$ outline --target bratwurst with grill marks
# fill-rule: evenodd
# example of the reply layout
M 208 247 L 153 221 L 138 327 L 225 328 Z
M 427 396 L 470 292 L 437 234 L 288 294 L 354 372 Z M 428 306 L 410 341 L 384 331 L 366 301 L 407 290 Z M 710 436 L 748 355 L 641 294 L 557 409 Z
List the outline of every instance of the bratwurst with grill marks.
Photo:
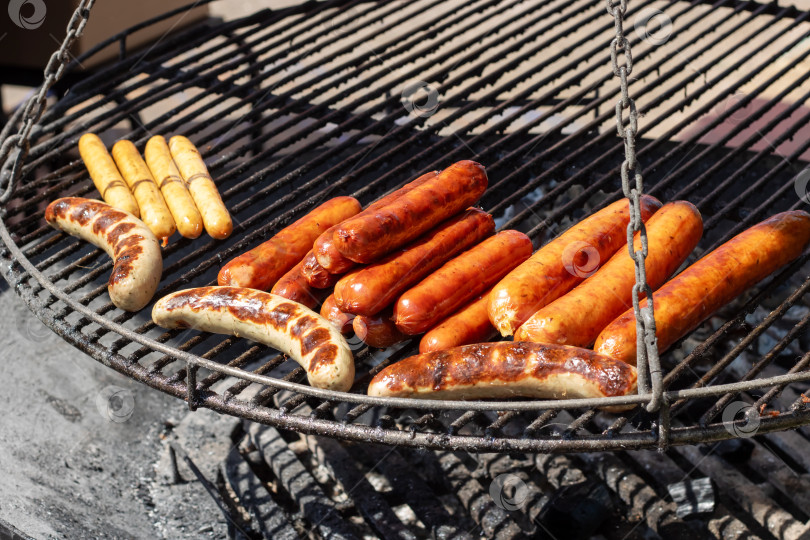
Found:
M 116 209 L 105 203 L 91 199 L 68 197 L 51 202 L 45 212 L 45 219 L 52 226 L 91 243 L 105 251 L 114 261 L 113 270 L 108 283 L 108 291 L 113 304 L 126 311 L 138 311 L 148 304 L 157 289 L 162 273 L 162 259 L 159 242 L 150 229 L 141 221 L 130 214 Z
M 469 345 L 409 357 L 384 369 L 373 378 L 368 387 L 368 396 L 409 397 L 433 399 L 462 399 L 522 397 L 564 399 L 620 396 L 635 392 L 637 379 L 635 367 L 583 348 L 525 342 L 498 342 Z
M 192 328 L 202 331 L 244 337 L 276 349 L 292 358 L 306 370 L 310 385 L 314 387 L 348 392 L 354 380 L 354 362 L 350 348 L 338 330 L 329 321 L 302 305 L 279 296 L 247 288 L 231 287 L 201 287 L 177 292 L 160 299 L 153 308 L 152 317 L 155 324 L 164 328 Z

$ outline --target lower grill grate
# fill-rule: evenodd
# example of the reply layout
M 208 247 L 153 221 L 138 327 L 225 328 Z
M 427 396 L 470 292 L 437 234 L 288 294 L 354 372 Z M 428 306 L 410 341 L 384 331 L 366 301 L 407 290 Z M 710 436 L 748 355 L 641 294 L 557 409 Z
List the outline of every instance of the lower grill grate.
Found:
M 350 193 L 366 203 L 421 173 L 465 158 L 486 164 L 491 186 L 481 203 L 501 227 L 522 229 L 538 246 L 581 217 L 619 198 L 618 171 L 622 147 L 613 123 L 618 89 L 607 62 L 613 23 L 596 0 L 474 0 L 462 6 L 423 0 L 409 3 L 327 2 L 201 26 L 165 38 L 143 54 L 128 54 L 109 67 L 71 86 L 38 122 L 21 180 L 5 210 L 2 234 L 7 247 L 6 279 L 49 326 L 86 352 L 123 373 L 198 406 L 304 432 L 388 444 L 482 451 L 580 451 L 661 446 L 732 437 L 748 423 L 725 418 L 732 405 L 774 411 L 757 418 L 757 434 L 810 423 L 802 393 L 808 386 L 806 328 L 810 315 L 807 305 L 807 254 L 711 319 L 663 357 L 673 429 L 668 438 L 659 440 L 656 419 L 637 411 L 604 424 L 591 403 L 505 402 L 433 403 L 372 399 L 363 394 L 370 375 L 415 351 L 413 344 L 391 351 L 370 350 L 356 343 L 358 379 L 351 395 L 338 395 L 301 386 L 303 371 L 267 349 L 235 338 L 155 328 L 146 310 L 136 315 L 120 312 L 108 301 L 105 282 L 111 266 L 100 251 L 51 229 L 42 220 L 42 208 L 57 196 L 96 196 L 74 148 L 85 130 L 130 139 L 142 146 L 151 134 L 184 133 L 199 145 L 235 219 L 234 235 L 225 242 L 175 239 L 164 252 L 164 275 L 157 297 L 188 286 L 210 285 L 223 261 L 259 243 L 328 197 Z M 722 0 L 713 3 L 672 0 L 633 6 L 628 10 L 635 67 L 631 90 L 643 114 L 638 151 L 648 191 L 662 199 L 689 198 L 703 213 L 706 232 L 694 258 L 772 213 L 806 205 L 802 171 L 810 155 L 807 79 L 810 75 L 810 13 L 791 6 Z M 785 376 L 763 386 L 759 378 Z M 653 21 L 672 22 L 658 31 Z

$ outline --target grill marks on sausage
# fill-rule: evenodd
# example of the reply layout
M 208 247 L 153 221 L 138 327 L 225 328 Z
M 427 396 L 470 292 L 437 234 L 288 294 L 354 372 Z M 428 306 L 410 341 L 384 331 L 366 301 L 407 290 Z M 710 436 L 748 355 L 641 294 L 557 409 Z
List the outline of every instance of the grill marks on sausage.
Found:
M 484 385 L 495 383 L 513 383 L 532 378 L 540 382 L 561 374 L 571 374 L 578 375 L 595 384 L 605 396 L 623 395 L 632 389 L 635 377 L 630 366 L 585 349 L 520 342 L 470 345 L 449 350 L 413 356 L 389 367 L 383 377 L 386 387 L 395 393 L 406 389 L 430 388 L 435 392 L 458 386 Z
M 337 346 L 328 343 L 331 338 L 329 330 L 322 327 L 318 319 L 302 312 L 299 306 L 291 302 L 281 303 L 270 309 L 266 306 L 271 295 L 261 291 L 246 292 L 245 288 L 229 287 L 203 287 L 174 294 L 168 298 L 164 309 L 169 312 L 181 309 L 188 309 L 194 312 L 205 310 L 220 312 L 226 311 L 241 321 L 269 326 L 279 331 L 288 332 L 293 340 L 299 343 L 302 357 L 315 353 L 311 359 L 308 371 L 312 372 L 324 366 L 331 365 L 337 360 L 339 351 Z

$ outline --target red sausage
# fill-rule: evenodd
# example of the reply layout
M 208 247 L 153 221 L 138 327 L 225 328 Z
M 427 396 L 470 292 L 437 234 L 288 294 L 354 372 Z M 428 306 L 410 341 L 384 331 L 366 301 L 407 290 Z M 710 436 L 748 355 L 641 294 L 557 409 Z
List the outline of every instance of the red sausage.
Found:
M 333 234 L 339 225 L 335 225 L 320 235 L 315 242 L 314 251 L 318 264 L 325 270 L 334 274 L 342 274 L 354 267 L 355 263 L 342 255 L 335 246 L 333 240 Z M 358 215 L 366 215 L 390 203 L 419 186 L 438 175 L 438 171 L 431 171 L 421 176 L 402 187 L 372 203 Z
M 409 334 L 417 334 L 427 331 L 499 281 L 504 275 L 530 257 L 532 252 L 532 241 L 523 233 L 513 230 L 506 230 L 499 233 L 453 259 L 401 296 L 394 307 L 395 322 L 400 330 Z
M 399 330 L 391 319 L 390 309 L 385 312 L 371 317 L 359 316 L 355 317 L 352 324 L 355 333 L 358 338 L 370 346 L 377 348 L 385 348 L 406 340 L 410 337 Z
M 325 270 L 317 261 L 314 251 L 310 251 L 303 260 L 302 273 L 305 278 L 311 287 L 319 289 L 326 289 L 331 287 L 342 277 L 338 274 L 333 274 Z
M 473 161 L 460 161 L 443 170 L 439 175 L 373 212 L 346 220 L 334 231 L 334 242 L 341 254 L 352 261 L 360 263 L 370 263 L 417 238 L 442 222 L 477 202 L 486 189 L 488 180 L 483 166 Z
M 379 262 L 347 274 L 336 283 L 334 293 L 337 304 L 343 311 L 360 315 L 371 316 L 388 306 L 403 292 L 453 257 L 487 237 L 491 236 L 495 229 L 494 221 L 490 215 L 480 210 L 472 208 L 436 228 L 402 250 L 390 255 Z
M 627 250 L 622 248 L 592 276 L 568 293 L 539 310 L 520 327 L 515 334 L 515 340 L 562 344 L 585 347 L 592 345 L 599 333 L 614 319 L 632 305 L 632 290 L 635 283 L 635 265 Z M 653 290 L 661 286 L 687 258 L 700 240 L 703 228 L 700 213 L 692 204 L 685 201 L 667 203 L 651 217 L 646 225 L 649 248 L 645 263 L 647 282 Z M 634 243 L 635 249 L 642 249 L 637 233 Z
M 489 290 L 459 311 L 452 315 L 425 334 L 420 342 L 419 352 L 424 353 L 450 349 L 458 346 L 479 343 L 489 341 L 499 334 L 489 320 L 487 307 Z
M 317 207 L 308 214 L 282 230 L 272 238 L 253 249 L 231 260 L 220 271 L 218 277 L 218 285 L 229 285 L 264 290 L 268 289 L 301 260 L 312 247 L 314 241 L 324 230 L 360 212 L 360 203 L 352 197 L 336 197 Z
M 325 291 L 313 289 L 308 283 L 301 273 L 303 260 L 296 265 L 277 282 L 272 288 L 270 292 L 301 304 L 311 309 L 318 305 L 324 295 Z
M 324 301 L 321 307 L 320 314 L 337 328 L 339 329 L 342 334 L 349 335 L 353 333 L 352 322 L 353 324 L 354 315 L 343 312 L 338 308 L 335 302 L 334 295 L 329 295 Z
M 658 347 L 662 352 L 699 325 L 716 311 L 776 270 L 799 256 L 810 241 L 810 214 L 802 211 L 788 211 L 774 216 L 744 231 L 694 263 L 653 294 Z M 597 337 L 594 349 L 601 353 L 633 365 L 636 363 L 636 323 L 632 307 L 610 323 Z

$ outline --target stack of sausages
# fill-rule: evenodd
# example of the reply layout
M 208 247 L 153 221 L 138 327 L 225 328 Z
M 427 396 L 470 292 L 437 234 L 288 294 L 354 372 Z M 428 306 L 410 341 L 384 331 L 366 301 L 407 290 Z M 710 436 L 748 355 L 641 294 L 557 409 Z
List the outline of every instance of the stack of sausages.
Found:
M 542 248 L 498 283 L 485 300 L 490 322 L 505 336 L 513 335 L 516 341 L 462 346 L 443 352 L 417 355 L 385 368 L 372 379 L 368 389 L 369 395 L 453 399 L 520 396 L 545 398 L 608 397 L 635 392 L 637 340 L 635 318 L 632 305 L 636 279 L 633 259 L 629 255 L 625 232 L 630 219 L 628 202 L 625 198 L 588 217 Z M 653 292 L 658 347 L 662 353 L 719 309 L 781 267 L 798 257 L 810 242 L 810 214 L 799 210 L 780 213 L 744 231 L 667 281 L 693 250 L 702 236 L 702 219 L 696 208 L 684 200 L 663 205 L 653 197 L 641 197 L 641 217 L 647 232 L 646 280 Z M 630 252 L 643 249 L 637 234 Z
M 168 144 L 162 136 L 157 135 L 150 138 L 145 147 L 144 160 L 133 143 L 127 140 L 120 140 L 112 147 L 112 157 L 101 140 L 96 134 L 86 133 L 79 139 L 79 152 L 102 199 L 114 208 L 124 211 L 141 220 L 165 246 L 169 238 L 176 230 L 184 237 L 194 239 L 200 235 L 203 228 L 215 239 L 225 239 L 232 233 L 232 220 L 198 150 L 188 138 L 179 135 L 171 138 Z
M 427 331 L 419 348 L 424 352 L 485 341 L 496 333 L 487 316 L 484 302 L 491 287 L 532 254 L 532 243 L 526 235 L 512 229 L 494 234 L 494 221 L 491 215 L 473 207 L 486 190 L 488 179 L 483 166 L 472 161 L 460 161 L 440 172 L 431 171 L 361 210 L 360 204 L 352 197 L 339 197 L 329 200 L 258 247 L 229 261 L 218 274 L 218 285 L 263 289 L 313 308 L 322 302 L 321 314 L 346 334 L 353 332 L 372 347 L 386 347 Z

